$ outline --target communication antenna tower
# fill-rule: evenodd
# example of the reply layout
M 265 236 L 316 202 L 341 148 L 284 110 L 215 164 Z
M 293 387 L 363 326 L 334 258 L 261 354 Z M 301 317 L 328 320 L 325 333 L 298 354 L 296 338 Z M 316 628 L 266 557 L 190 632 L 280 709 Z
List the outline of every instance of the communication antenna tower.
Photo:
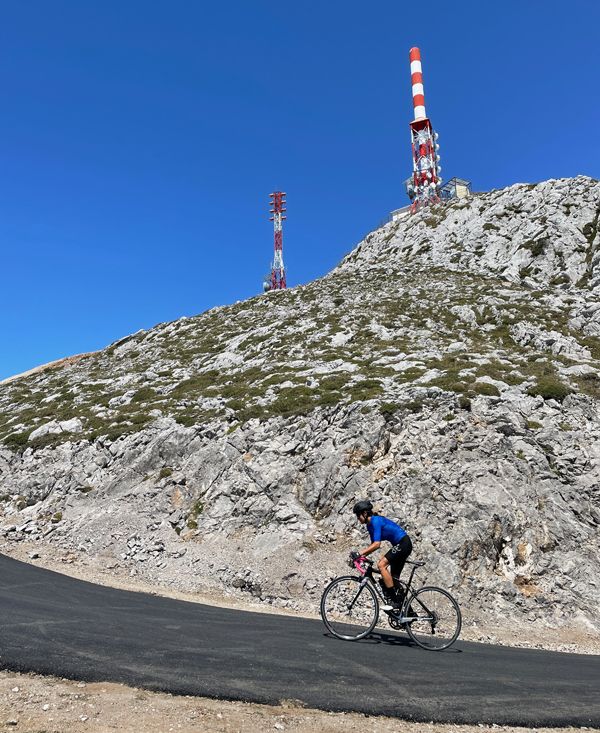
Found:
M 282 221 L 286 219 L 286 193 L 278 191 L 270 194 L 270 212 L 272 215 L 269 220 L 274 222 L 274 257 L 270 274 L 265 280 L 263 286 L 265 291 L 282 289 L 286 289 L 286 277 L 283 259 L 283 236 Z
M 413 174 L 406 184 L 407 192 L 412 203 L 411 211 L 416 211 L 419 207 L 440 201 L 439 190 L 442 180 L 440 176 L 441 171 L 439 151 L 438 134 L 434 132 L 430 121 L 426 114 L 420 49 L 415 47 L 410 49 L 409 57 L 410 61 L 414 118 L 410 125 L 413 160 Z

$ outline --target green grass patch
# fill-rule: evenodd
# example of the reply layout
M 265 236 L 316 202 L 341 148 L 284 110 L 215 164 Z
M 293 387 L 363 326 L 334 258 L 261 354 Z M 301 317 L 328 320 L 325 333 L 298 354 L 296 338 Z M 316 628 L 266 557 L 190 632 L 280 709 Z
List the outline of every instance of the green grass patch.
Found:
M 14 451 L 18 450 L 27 446 L 29 432 L 18 432 L 16 433 L 12 433 L 7 436 L 3 439 L 3 443 L 10 449 Z
M 600 399 L 600 380 L 596 374 L 590 374 L 579 377 L 575 381 L 579 391 L 584 394 L 595 399 Z
M 348 382 L 348 376 L 345 374 L 337 374 L 335 375 L 329 376 L 322 379 L 319 384 L 319 389 L 326 391 L 338 391 L 344 388 Z
M 384 392 L 381 384 L 377 379 L 365 379 L 350 386 L 350 397 L 353 402 L 358 401 L 365 401 L 379 397 Z
M 496 386 L 487 382 L 475 382 L 473 389 L 477 394 L 485 396 L 499 396 L 500 392 Z
M 328 391 L 326 392 L 318 394 L 318 404 L 321 406 L 330 406 L 338 404 L 343 400 L 343 394 L 337 391 Z
M 462 395 L 458 397 L 458 406 L 462 409 L 466 411 L 471 411 L 471 401 L 468 396 Z
M 550 376 L 543 376 L 538 379 L 537 383 L 528 389 L 527 393 L 532 396 L 540 396 L 545 400 L 553 399 L 561 403 L 572 391 L 569 386 L 556 377 Z
M 183 381 L 172 390 L 169 396 L 178 399 L 201 394 L 208 388 L 212 387 L 216 384 L 220 383 L 220 373 L 216 370 L 210 370 L 190 378 Z
M 143 387 L 136 392 L 132 397 L 131 402 L 138 403 L 144 402 L 149 402 L 155 399 L 157 395 L 155 391 L 150 387 Z
M 267 406 L 269 413 L 273 415 L 286 416 L 297 414 L 306 414 L 314 408 L 315 404 L 315 391 L 305 386 L 297 386 L 290 388 L 282 389 L 274 402 Z
M 497 360 L 493 360 L 486 364 L 479 365 L 476 369 L 475 373 L 476 377 L 487 376 L 491 378 L 505 383 L 512 386 L 520 384 L 524 381 L 524 377 L 518 374 L 513 366 L 503 364 Z
M 443 390 L 449 392 L 462 393 L 466 393 L 469 388 L 466 382 L 459 379 L 456 374 L 450 374 L 442 375 L 431 380 L 427 385 L 438 387 Z

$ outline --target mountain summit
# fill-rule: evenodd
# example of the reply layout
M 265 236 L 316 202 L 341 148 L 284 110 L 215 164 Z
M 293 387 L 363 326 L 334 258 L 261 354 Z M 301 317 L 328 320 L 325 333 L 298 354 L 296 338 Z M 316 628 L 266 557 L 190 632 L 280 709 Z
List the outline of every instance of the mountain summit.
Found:
M 600 182 L 584 177 L 510 187 L 423 210 L 373 231 L 327 276 L 305 286 L 271 293 L 137 333 L 98 353 L 0 385 L 0 477 L 5 543 L 28 537 L 134 573 L 182 588 L 231 586 L 271 604 L 314 604 L 324 577 L 341 569 L 345 551 L 360 541 L 349 510 L 356 499 L 368 496 L 409 529 L 419 557 L 427 560 L 428 578 L 448 586 L 476 620 L 525 616 L 547 623 L 578 620 L 598 630 L 600 595 L 594 580 L 600 569 L 600 379 Z

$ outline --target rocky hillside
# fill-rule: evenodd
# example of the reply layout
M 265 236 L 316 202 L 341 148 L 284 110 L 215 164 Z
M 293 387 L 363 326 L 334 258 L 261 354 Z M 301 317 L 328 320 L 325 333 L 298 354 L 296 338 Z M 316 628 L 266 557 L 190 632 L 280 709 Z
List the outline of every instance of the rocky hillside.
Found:
M 582 177 L 507 188 L 423 211 L 370 233 L 327 277 L 302 287 L 268 294 L 134 334 L 97 354 L 0 385 L 0 504 L 6 544 L 27 537 L 177 588 L 234 587 L 272 604 L 314 604 L 325 580 L 343 569 L 344 552 L 361 541 L 348 510 L 357 498 L 370 496 L 411 531 L 418 556 L 428 561 L 427 577 L 451 587 L 472 617 L 575 622 L 600 630 L 599 548 L 600 500 L 600 182 Z

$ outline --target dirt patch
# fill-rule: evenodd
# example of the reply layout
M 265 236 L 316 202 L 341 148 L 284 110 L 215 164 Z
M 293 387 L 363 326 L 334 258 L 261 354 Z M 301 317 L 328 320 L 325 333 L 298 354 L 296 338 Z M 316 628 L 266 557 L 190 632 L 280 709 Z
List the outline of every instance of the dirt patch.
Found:
M 48 369 L 61 367 L 73 364 L 89 356 L 99 353 L 100 352 L 95 351 L 93 352 L 87 352 L 62 358 L 33 368 L 24 372 L 4 379 L 0 381 L 0 384 L 6 384 L 15 380 L 42 372 Z
M 113 683 L 86 683 L 34 675 L 0 672 L 0 730 L 21 733 L 68 733 L 80 731 L 135 733 L 144 731 L 148 733 L 174 731 L 204 733 L 263 733 L 267 731 L 292 731 L 296 733 L 478 733 L 501 730 L 513 733 L 530 733 L 529 729 L 478 725 L 417 724 L 391 718 L 367 716 L 361 714 L 333 713 L 303 708 L 294 701 L 284 701 L 279 707 L 150 692 Z M 538 733 L 574 733 L 578 728 L 546 729 L 537 728 Z

